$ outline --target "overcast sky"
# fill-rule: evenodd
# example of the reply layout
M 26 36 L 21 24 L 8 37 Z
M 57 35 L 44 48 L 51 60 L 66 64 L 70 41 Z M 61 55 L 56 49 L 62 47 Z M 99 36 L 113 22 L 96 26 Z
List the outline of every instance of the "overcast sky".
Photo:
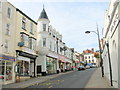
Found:
M 66 0 L 66 3 L 65 0 L 7 0 L 10 2 L 16 7 L 23 11 L 23 12 L 29 16 L 34 20 L 37 21 L 38 17 L 39 17 L 41 12 L 43 8 L 43 3 L 51 25 L 54 28 L 63 35 L 63 40 L 66 44 L 67 46 L 71 48 L 75 48 L 75 50 L 81 53 L 84 50 L 88 49 L 95 48 L 95 50 L 98 50 L 98 42 L 97 35 L 93 33 L 89 34 L 86 34 L 84 33 L 86 30 L 95 31 L 97 27 L 96 24 L 97 21 L 101 37 L 102 35 L 102 30 L 104 23 L 104 16 L 105 12 L 108 8 L 109 4 L 109 0 Z

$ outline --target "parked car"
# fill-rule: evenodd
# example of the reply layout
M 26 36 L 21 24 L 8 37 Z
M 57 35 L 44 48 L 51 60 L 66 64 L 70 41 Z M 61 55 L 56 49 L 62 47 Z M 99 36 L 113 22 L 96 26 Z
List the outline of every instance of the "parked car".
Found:
M 92 63 L 88 63 L 87 65 L 91 67 L 89 68 L 92 68 Z
M 88 69 L 91 67 L 88 65 L 85 66 L 87 70 Z
M 96 63 L 93 63 L 91 67 L 94 68 L 98 67 L 97 66 Z
M 3 75 L 0 75 L 0 79 L 4 79 Z
M 80 71 L 81 70 L 85 70 L 85 67 L 83 66 L 79 66 L 78 70 Z

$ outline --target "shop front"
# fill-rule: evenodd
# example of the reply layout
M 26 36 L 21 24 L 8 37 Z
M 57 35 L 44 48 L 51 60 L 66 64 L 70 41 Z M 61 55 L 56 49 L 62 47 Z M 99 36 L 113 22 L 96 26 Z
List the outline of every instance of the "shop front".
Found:
M 36 75 L 36 57 L 38 56 L 30 54 L 25 52 L 19 51 L 17 51 L 17 57 L 16 64 L 17 70 L 16 68 L 16 73 L 20 78 L 20 80 L 29 79 L 31 77 L 35 77 Z
M 47 74 L 53 74 L 57 73 L 57 59 L 49 56 L 47 56 L 46 65 L 47 70 Z
M 8 56 L 4 55 L 0 55 L 0 83 L 2 84 L 6 84 L 15 82 L 15 78 L 14 67 L 15 61 L 15 57 Z
M 72 70 L 71 63 L 70 62 L 66 62 L 66 71 L 68 71 Z
M 65 57 L 63 56 L 59 56 L 58 60 L 59 58 L 59 66 L 60 72 L 64 72 L 66 69 L 66 64 Z

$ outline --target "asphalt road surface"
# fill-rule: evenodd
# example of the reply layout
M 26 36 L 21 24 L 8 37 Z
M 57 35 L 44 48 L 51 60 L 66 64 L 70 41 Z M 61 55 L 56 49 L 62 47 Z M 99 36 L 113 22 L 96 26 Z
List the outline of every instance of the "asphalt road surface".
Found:
M 41 83 L 37 83 L 31 86 L 27 87 L 28 88 L 84 88 L 91 77 L 91 76 L 94 72 L 96 69 L 95 68 L 92 68 L 88 69 L 81 71 L 77 71 L 66 74 L 60 76 L 46 81 Z

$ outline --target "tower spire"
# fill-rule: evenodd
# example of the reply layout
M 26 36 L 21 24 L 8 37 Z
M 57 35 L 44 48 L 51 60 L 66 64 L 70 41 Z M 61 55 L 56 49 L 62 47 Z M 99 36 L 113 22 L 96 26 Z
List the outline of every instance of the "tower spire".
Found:
M 48 19 L 47 13 L 46 12 L 44 8 L 44 3 L 43 5 L 43 9 L 40 15 L 39 19 Z
M 43 5 L 43 10 L 44 8 L 44 3 Z

